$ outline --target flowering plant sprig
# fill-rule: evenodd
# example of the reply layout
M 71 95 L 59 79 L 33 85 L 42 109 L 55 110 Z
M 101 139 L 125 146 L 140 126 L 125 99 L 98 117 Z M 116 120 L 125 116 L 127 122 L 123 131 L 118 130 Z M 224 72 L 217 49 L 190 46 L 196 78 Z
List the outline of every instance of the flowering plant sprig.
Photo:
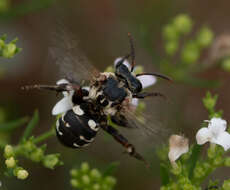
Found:
M 114 177 L 110 176 L 110 171 L 108 174 L 107 170 L 108 171 L 107 169 L 106 172 L 102 173 L 97 169 L 90 169 L 90 167 L 88 163 L 86 162 L 84 162 L 80 165 L 82 166 L 78 169 L 72 169 L 70 172 L 71 178 L 70 183 L 72 187 L 81 190 L 112 190 L 116 183 L 116 179 Z M 113 163 L 111 166 L 114 167 Z M 112 167 L 109 167 L 109 171 L 111 168 Z
M 162 34 L 164 42 L 164 46 L 166 58 L 160 62 L 160 68 L 162 72 L 172 77 L 175 81 L 186 82 L 195 85 L 199 85 L 206 86 L 212 84 L 212 85 L 216 84 L 214 80 L 212 83 L 202 80 L 194 79 L 192 76 L 193 73 L 199 72 L 206 68 L 205 64 L 196 64 L 200 59 L 201 56 L 204 49 L 209 47 L 212 44 L 214 36 L 213 32 L 206 26 L 202 26 L 196 33 L 194 37 L 189 34 L 192 32 L 194 23 L 190 17 L 186 14 L 179 14 L 169 23 L 163 28 Z
M 25 179 L 29 176 L 29 172 L 21 166 L 19 164 L 19 157 L 23 157 L 32 161 L 36 163 L 40 163 L 45 167 L 50 169 L 54 169 L 55 167 L 63 164 L 60 160 L 60 154 L 45 154 L 46 146 L 45 144 L 38 146 L 36 145 L 49 137 L 54 135 L 54 131 L 52 127 L 50 131 L 49 131 L 35 138 L 31 136 L 32 131 L 34 127 L 38 124 L 39 118 L 38 111 L 34 111 L 34 115 L 27 125 L 27 126 L 18 144 L 17 145 L 13 145 L 7 144 L 3 146 L 2 144 L 1 147 L 4 148 L 4 153 L 6 169 L 5 174 L 8 176 L 15 176 L 19 179 Z M 10 130 L 11 127 L 12 129 L 12 125 L 5 125 L 1 130 L 5 129 L 6 130 Z
M 18 39 L 16 38 L 8 43 L 6 43 L 6 39 L 7 37 L 6 35 L 2 35 L 0 38 L 0 56 L 7 58 L 13 58 L 15 55 L 16 54 L 22 50 L 22 49 L 17 47 L 16 44 L 16 43 Z
M 228 131 L 225 131 L 227 127 L 227 122 L 221 118 L 222 114 L 222 111 L 216 111 L 215 107 L 217 99 L 217 95 L 213 96 L 208 92 L 203 100 L 204 106 L 208 110 L 209 114 L 210 120 L 205 120 L 204 126 L 208 125 L 208 127 L 203 127 L 198 131 L 196 136 L 197 144 L 191 145 L 188 150 L 188 140 L 184 137 L 176 135 L 171 136 L 169 143 L 169 147 L 170 148 L 166 147 L 159 152 L 159 156 L 161 160 L 162 185 L 161 190 L 182 190 L 186 189 L 191 190 L 202 190 L 201 186 L 210 174 L 214 172 L 217 168 L 225 166 L 226 167 L 230 167 L 230 158 L 225 154 L 230 148 L 230 135 Z M 214 189 L 228 190 L 230 186 L 230 180 L 225 180 L 221 186 L 220 182 L 210 180 L 208 187 L 206 189 Z M 206 152 L 206 156 L 202 157 L 201 156 L 202 149 L 201 145 L 207 142 L 210 142 L 210 145 Z M 169 158 L 167 158 L 167 151 L 168 153 Z

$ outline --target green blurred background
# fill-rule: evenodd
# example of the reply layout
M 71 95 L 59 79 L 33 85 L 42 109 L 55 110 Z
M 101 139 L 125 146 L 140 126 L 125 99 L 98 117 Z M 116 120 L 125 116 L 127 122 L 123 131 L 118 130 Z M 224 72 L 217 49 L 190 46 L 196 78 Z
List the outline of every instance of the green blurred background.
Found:
M 178 1 L 166 0 L 102 1 L 85 1 L 23 0 L 0 0 L 0 34 L 7 34 L 9 39 L 18 37 L 18 46 L 22 48 L 21 52 L 12 59 L 8 60 L 1 58 L 0 65 L 5 71 L 0 80 L 0 106 L 8 110 L 7 118 L 11 119 L 26 115 L 31 115 L 35 108 L 39 108 L 40 116 L 39 126 L 35 130 L 35 134 L 40 134 L 50 128 L 55 118 L 51 116 L 51 109 L 58 99 L 54 93 L 34 91 L 26 92 L 21 90 L 20 87 L 27 84 L 53 84 L 60 78 L 59 71 L 59 66 L 55 64 L 49 55 L 50 42 L 57 23 L 71 31 L 76 39 L 82 51 L 97 68 L 102 71 L 113 62 L 116 57 L 125 55 L 129 50 L 127 33 L 131 32 L 135 40 L 136 62 L 152 71 L 160 71 L 158 62 L 164 55 L 163 51 L 162 28 L 178 14 L 183 13 L 190 15 L 194 23 L 194 31 L 205 24 L 213 30 L 216 38 L 224 34 L 228 35 L 230 30 L 229 20 L 230 16 L 229 8 L 230 2 L 226 0 L 219 1 L 207 0 L 200 1 L 196 0 Z M 168 135 L 175 133 L 182 133 L 189 137 L 192 143 L 197 130 L 203 120 L 208 119 L 208 115 L 203 107 L 201 99 L 207 90 L 220 94 L 217 108 L 224 109 L 224 118 L 229 121 L 230 117 L 230 110 L 229 101 L 230 93 L 229 84 L 230 80 L 229 73 L 219 68 L 217 64 L 208 69 L 195 75 L 197 77 L 209 80 L 219 80 L 220 84 L 217 88 L 205 88 L 176 81 L 172 84 L 165 82 L 157 83 L 151 90 L 163 92 L 170 100 L 169 104 L 157 98 L 152 101 L 154 117 L 157 126 L 161 132 L 160 136 L 156 134 L 146 137 L 137 130 L 133 131 L 121 130 L 153 166 L 147 170 L 143 164 L 126 155 L 122 154 L 123 149 L 120 145 L 107 136 L 101 131 L 96 140 L 90 147 L 82 150 L 73 150 L 62 147 L 54 137 L 47 142 L 49 152 L 60 152 L 65 164 L 52 171 L 26 161 L 25 162 L 31 176 L 25 181 L 3 178 L 3 187 L 7 189 L 71 189 L 70 182 L 69 171 L 74 165 L 78 165 L 83 161 L 89 162 L 91 166 L 103 169 L 110 162 L 119 160 L 120 164 L 115 174 L 118 182 L 115 188 L 120 190 L 159 189 L 160 185 L 159 164 L 155 151 L 159 145 L 167 142 Z M 210 51 L 206 50 L 202 55 L 202 60 L 208 64 L 213 64 L 210 60 Z M 230 172 L 221 170 L 215 173 L 223 180 Z M 17 130 L 12 136 L 13 141 L 21 134 L 22 130 Z

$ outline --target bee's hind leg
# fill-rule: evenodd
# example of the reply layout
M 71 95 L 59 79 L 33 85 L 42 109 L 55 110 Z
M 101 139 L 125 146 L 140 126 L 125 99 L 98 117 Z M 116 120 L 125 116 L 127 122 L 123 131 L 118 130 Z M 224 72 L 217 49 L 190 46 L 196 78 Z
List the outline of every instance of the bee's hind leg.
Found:
M 113 138 L 123 146 L 125 147 L 126 151 L 130 156 L 134 157 L 139 160 L 143 161 L 148 168 L 149 166 L 149 165 L 147 161 L 138 153 L 135 150 L 134 146 L 128 142 L 128 140 L 121 134 L 120 134 L 118 130 L 109 125 L 101 125 L 101 128 L 111 135 L 113 136 Z

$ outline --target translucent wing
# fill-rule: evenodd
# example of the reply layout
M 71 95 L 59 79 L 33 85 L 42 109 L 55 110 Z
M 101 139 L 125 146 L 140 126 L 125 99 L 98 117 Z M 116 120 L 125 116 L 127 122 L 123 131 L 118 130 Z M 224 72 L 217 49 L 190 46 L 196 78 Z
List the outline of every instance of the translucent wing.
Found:
M 86 81 L 90 80 L 94 73 L 98 72 L 97 70 L 90 62 L 84 54 L 80 49 L 78 45 L 78 41 L 74 35 L 68 30 L 66 29 L 66 25 L 65 27 L 60 25 L 58 25 L 57 30 L 52 34 L 51 39 L 51 46 L 49 49 L 49 53 L 51 58 L 54 62 L 56 64 L 60 67 L 60 77 L 65 77 L 71 80 L 73 80 L 80 83 L 82 80 L 86 80 Z

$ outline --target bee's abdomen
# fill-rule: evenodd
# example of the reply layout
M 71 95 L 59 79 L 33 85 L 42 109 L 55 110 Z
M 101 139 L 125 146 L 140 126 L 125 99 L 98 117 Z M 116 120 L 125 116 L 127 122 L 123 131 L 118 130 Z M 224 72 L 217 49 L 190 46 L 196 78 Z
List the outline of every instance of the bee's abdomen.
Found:
M 93 142 L 97 132 L 99 129 L 99 127 L 89 114 L 88 114 L 82 109 L 80 105 L 76 105 L 78 106 L 74 106 L 72 110 L 70 110 L 64 114 L 63 115 L 57 122 L 56 129 L 56 133 L 59 140 L 63 145 L 74 148 L 78 148 L 86 146 Z

